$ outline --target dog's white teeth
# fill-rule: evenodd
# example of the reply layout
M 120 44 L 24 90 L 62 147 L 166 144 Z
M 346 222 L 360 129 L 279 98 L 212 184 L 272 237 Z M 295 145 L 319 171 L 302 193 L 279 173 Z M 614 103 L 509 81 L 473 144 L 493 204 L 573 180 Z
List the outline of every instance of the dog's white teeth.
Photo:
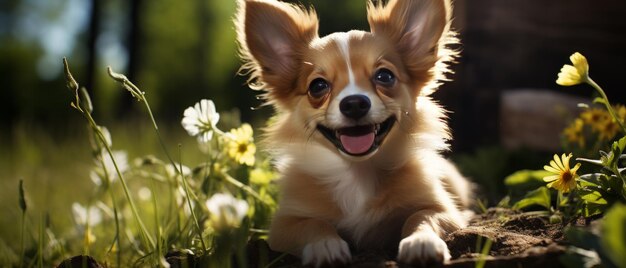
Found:
M 380 124 L 376 124 L 375 127 L 375 134 L 379 134 L 378 133 L 380 129 Z
M 340 134 L 338 130 L 336 130 L 335 133 L 336 138 L 339 139 L 340 138 Z

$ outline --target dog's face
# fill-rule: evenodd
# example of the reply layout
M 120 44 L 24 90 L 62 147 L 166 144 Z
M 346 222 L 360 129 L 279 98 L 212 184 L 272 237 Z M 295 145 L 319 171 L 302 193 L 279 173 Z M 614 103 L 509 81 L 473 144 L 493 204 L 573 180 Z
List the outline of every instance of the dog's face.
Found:
M 444 5 L 438 1 L 419 0 L 390 1 L 386 7 L 369 3 L 368 12 L 371 32 L 359 31 L 336 33 L 320 38 L 317 33 L 318 23 L 314 13 L 289 4 L 267 0 L 241 0 L 237 23 L 241 53 L 247 64 L 243 66 L 251 72 L 251 79 L 267 92 L 266 97 L 280 112 L 289 114 L 289 121 L 299 133 L 292 133 L 312 142 L 336 150 L 349 159 L 358 161 L 369 158 L 387 144 L 389 139 L 398 140 L 407 138 L 420 127 L 416 115 L 416 99 L 423 94 L 423 87 L 435 80 L 436 70 L 435 66 L 441 57 L 441 39 L 447 28 L 448 13 Z
M 415 97 L 408 83 L 410 78 L 402 64 L 400 55 L 390 48 L 389 42 L 370 33 L 358 31 L 353 31 L 346 33 L 335 33 L 320 39 L 313 40 L 310 47 L 303 56 L 304 64 L 301 69 L 296 88 L 297 93 L 292 97 L 296 104 L 292 109 L 302 121 L 305 130 L 310 131 L 310 140 L 322 144 L 335 147 L 343 154 L 353 159 L 365 158 L 374 154 L 383 143 L 402 115 L 402 111 L 408 111 Z

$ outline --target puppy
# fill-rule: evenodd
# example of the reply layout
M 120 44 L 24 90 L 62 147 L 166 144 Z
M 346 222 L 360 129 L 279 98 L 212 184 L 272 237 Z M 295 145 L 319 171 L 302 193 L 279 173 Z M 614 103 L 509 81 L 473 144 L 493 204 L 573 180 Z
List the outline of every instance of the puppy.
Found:
M 331 34 L 324 37 L 318 37 L 318 20 L 313 10 L 274 0 L 240 0 L 235 21 L 243 64 L 242 71 L 250 77 L 249 83 L 253 89 L 264 90 L 263 98 L 277 110 L 277 117 L 265 131 L 265 147 L 271 152 L 281 176 L 281 199 L 270 228 L 269 245 L 273 250 L 290 253 L 301 257 L 303 264 L 314 266 L 345 264 L 351 262 L 351 252 L 378 250 L 396 254 L 399 262 L 414 264 L 441 263 L 451 258 L 443 236 L 466 225 L 463 212 L 471 199 L 471 184 L 439 153 L 448 148 L 446 141 L 450 138 L 443 109 L 429 97 L 440 81 L 445 79 L 446 64 L 455 54 L 445 46 L 456 40 L 449 29 L 451 8 L 449 0 L 391 0 L 385 5 L 381 2 L 368 4 L 368 17 L 370 32 L 356 30 Z

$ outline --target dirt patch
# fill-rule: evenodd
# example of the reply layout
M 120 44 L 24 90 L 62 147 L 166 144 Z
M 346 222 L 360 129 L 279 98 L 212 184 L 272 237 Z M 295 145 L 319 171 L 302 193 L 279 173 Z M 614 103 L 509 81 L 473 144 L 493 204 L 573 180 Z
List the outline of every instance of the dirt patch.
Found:
M 547 213 L 513 211 L 509 209 L 497 208 L 491 208 L 486 213 L 477 215 L 472 218 L 468 227 L 452 233 L 445 239 L 451 252 L 452 260 L 441 267 L 451 267 L 458 268 L 463 267 L 474 268 L 477 261 L 483 259 L 486 267 L 563 267 L 558 258 L 565 252 L 565 244 L 563 232 L 565 226 L 561 224 L 550 224 Z M 410 267 L 396 262 L 388 256 L 370 252 L 354 256 L 350 267 L 367 268 L 381 268 Z M 277 267 L 300 267 L 298 259 L 290 258 L 278 263 Z M 487 239 L 493 241 L 487 256 L 481 256 L 481 252 Z
M 533 212 L 521 213 L 506 209 L 496 208 L 492 208 L 487 213 L 475 216 L 470 222 L 468 227 L 457 231 L 451 234 L 445 239 L 451 252 L 453 259 L 466 258 L 476 258 L 482 250 L 487 239 L 491 240 L 492 243 L 490 248 L 489 255 L 494 257 L 503 256 L 510 256 L 532 252 L 536 255 L 543 248 L 553 246 L 553 248 L 563 241 L 563 232 L 564 226 L 561 224 L 550 224 L 547 215 Z

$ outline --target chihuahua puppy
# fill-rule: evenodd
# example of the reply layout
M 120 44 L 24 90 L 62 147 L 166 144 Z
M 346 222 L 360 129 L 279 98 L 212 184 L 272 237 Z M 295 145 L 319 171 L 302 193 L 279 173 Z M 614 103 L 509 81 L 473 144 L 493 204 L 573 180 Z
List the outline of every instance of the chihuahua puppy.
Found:
M 455 55 L 446 45 L 456 41 L 450 29 L 451 6 L 449 0 L 389 0 L 386 5 L 381 1 L 368 3 L 368 19 L 371 30 L 333 33 L 324 37 L 318 37 L 318 20 L 313 10 L 274 0 L 239 0 L 235 21 L 244 73 L 250 76 L 249 84 L 253 89 L 264 90 L 263 98 L 277 110 L 277 117 L 265 131 L 265 146 L 272 155 L 281 176 L 281 198 L 270 228 L 269 244 L 272 249 L 301 257 L 303 264 L 318 267 L 324 265 L 346 264 L 351 261 L 351 252 L 378 250 L 395 253 L 399 262 L 414 264 L 441 263 L 451 258 L 443 236 L 466 225 L 467 220 L 463 213 L 471 199 L 471 185 L 440 152 L 448 149 L 447 141 L 450 137 L 445 118 L 445 111 L 429 97 L 448 71 L 446 63 Z

